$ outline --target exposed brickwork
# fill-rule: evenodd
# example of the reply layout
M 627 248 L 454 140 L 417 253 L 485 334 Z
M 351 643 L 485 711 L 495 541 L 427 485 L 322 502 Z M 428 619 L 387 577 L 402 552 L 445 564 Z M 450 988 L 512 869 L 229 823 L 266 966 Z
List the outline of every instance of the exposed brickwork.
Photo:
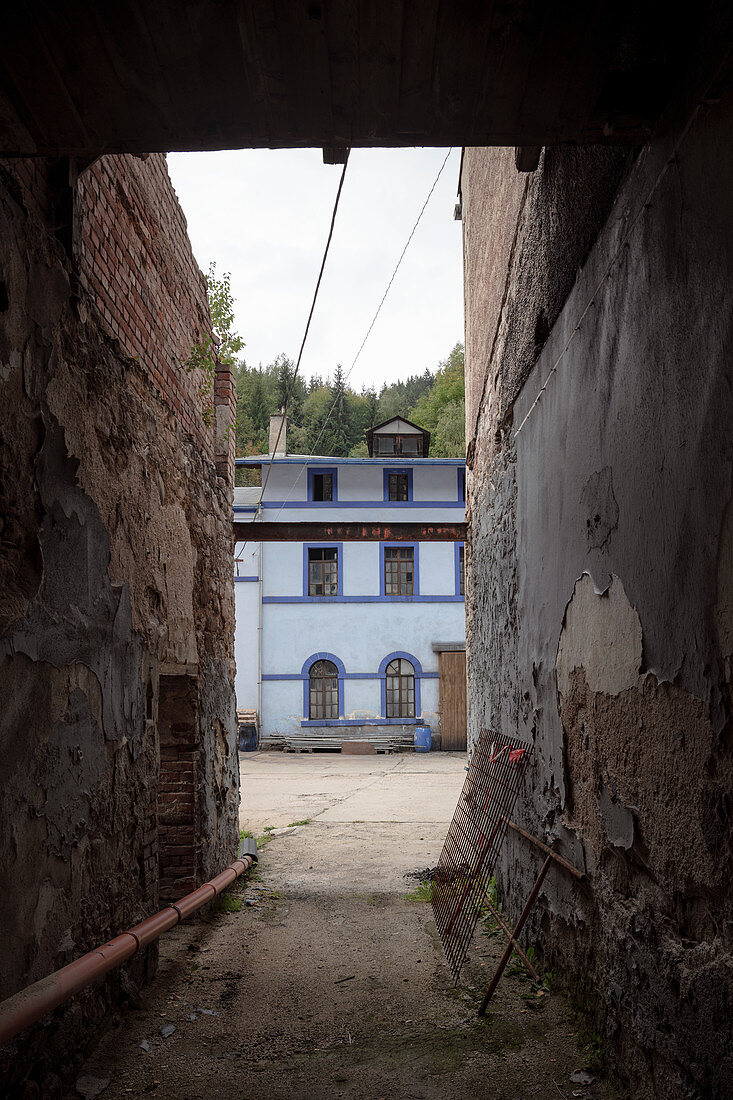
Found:
M 217 371 L 214 390 L 216 467 L 217 475 L 225 479 L 228 484 L 233 484 L 236 438 L 233 426 L 236 420 L 236 389 L 233 371 L 228 366 L 222 366 Z
M 142 843 L 142 854 L 140 860 L 142 892 L 147 904 L 152 909 L 157 907 L 158 895 L 158 858 L 159 840 L 157 802 L 154 796 L 145 810 L 145 822 Z
M 195 811 L 196 768 L 198 742 L 196 717 L 197 703 L 197 685 L 194 678 L 186 676 L 164 676 L 160 678 L 159 695 L 160 776 L 158 785 L 159 891 L 161 900 L 173 900 L 195 889 L 196 856 Z
M 209 454 L 214 450 L 214 432 L 204 424 L 200 394 L 201 372 L 187 372 L 185 365 L 193 345 L 212 330 L 205 303 L 206 283 L 193 255 L 187 233 L 186 221 L 167 173 L 165 156 L 156 154 L 143 161 L 134 157 L 114 155 L 102 157 L 80 176 L 77 189 L 79 279 L 97 305 L 104 329 L 118 340 L 126 355 L 138 359 L 183 426 Z

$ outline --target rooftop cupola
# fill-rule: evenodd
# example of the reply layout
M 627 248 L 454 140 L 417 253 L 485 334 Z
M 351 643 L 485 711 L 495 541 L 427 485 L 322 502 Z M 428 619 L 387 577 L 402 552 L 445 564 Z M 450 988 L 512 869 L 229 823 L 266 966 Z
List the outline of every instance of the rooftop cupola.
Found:
M 393 457 L 414 458 L 427 457 L 429 452 L 430 432 L 401 417 L 394 417 L 366 431 L 369 457 Z

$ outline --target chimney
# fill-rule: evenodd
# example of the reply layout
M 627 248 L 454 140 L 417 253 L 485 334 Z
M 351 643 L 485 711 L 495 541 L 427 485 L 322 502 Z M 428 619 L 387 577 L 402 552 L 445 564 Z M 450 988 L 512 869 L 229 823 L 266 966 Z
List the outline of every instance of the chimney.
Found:
M 271 415 L 270 419 L 269 440 L 269 454 L 286 454 L 287 417 L 282 407 L 278 413 Z M 279 443 L 278 441 L 278 433 L 280 433 Z M 282 423 L 282 431 L 279 430 Z

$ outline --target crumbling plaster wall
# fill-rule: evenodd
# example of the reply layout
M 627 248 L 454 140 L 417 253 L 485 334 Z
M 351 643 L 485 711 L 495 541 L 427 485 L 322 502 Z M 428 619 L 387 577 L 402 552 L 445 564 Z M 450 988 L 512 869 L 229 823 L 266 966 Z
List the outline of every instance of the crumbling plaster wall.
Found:
M 0 166 L 0 680 L 3 702 L 0 711 L 0 923 L 7 941 L 0 970 L 0 997 L 7 996 L 155 911 L 158 898 L 156 791 L 160 763 L 155 721 L 159 675 L 193 675 L 198 685 L 199 762 L 195 795 L 196 873 L 201 880 L 220 870 L 236 849 L 238 788 L 233 680 L 234 601 L 231 562 L 231 481 L 217 477 L 215 432 L 203 424 L 198 380 L 186 375 L 174 396 L 158 380 L 171 353 L 166 331 L 151 347 L 143 338 L 138 356 L 115 335 L 108 317 L 124 314 L 124 300 L 82 279 L 79 241 L 92 239 L 83 189 L 77 192 L 76 246 L 71 257 L 54 233 L 56 166 L 19 162 Z M 199 338 L 206 313 L 205 288 L 186 241 L 167 233 L 161 220 L 148 263 L 163 270 L 168 285 L 183 284 L 175 319 L 177 355 Z M 31 1065 L 44 1095 L 54 1095 L 56 1074 L 69 1069 L 74 1037 L 99 1010 L 117 979 L 82 996 L 39 1039 L 26 1041 L 21 1071 Z M 129 168 L 140 204 L 182 220 L 162 157 L 146 162 L 117 157 L 110 178 L 119 181 Z M 121 293 L 136 294 L 123 246 L 134 234 L 116 188 L 108 188 L 106 217 L 121 230 L 120 248 L 107 264 Z M 94 178 L 105 178 L 106 165 L 99 163 Z M 151 951 L 141 968 L 155 963 Z
M 567 974 L 616 1055 L 616 1064 L 644 1096 L 728 1096 L 733 1089 L 730 1024 L 733 1013 L 733 928 L 731 674 L 733 595 L 733 434 L 733 206 L 733 98 L 729 89 L 707 89 L 700 79 L 692 92 L 683 89 L 619 186 L 618 159 L 609 177 L 596 150 L 547 151 L 529 179 L 516 173 L 508 150 L 466 150 L 462 177 L 466 268 L 470 542 L 467 603 L 470 737 L 484 725 L 529 738 L 535 745 L 534 762 L 516 812 L 522 824 L 589 873 L 588 884 L 576 885 L 556 869 L 547 879 L 529 933 Z M 519 838 L 508 838 L 500 875 L 507 906 L 517 916 L 539 868 L 538 856 Z M 583 188 L 572 188 L 562 169 L 548 181 L 549 156 L 577 167 Z M 532 328 L 543 310 L 551 328 L 544 346 L 532 349 Z M 557 313 L 546 311 L 558 288 L 567 288 Z M 579 244 L 595 231 L 599 236 L 586 256 Z M 565 237 L 570 218 L 588 231 Z M 486 269 L 496 255 L 503 277 Z M 526 241 L 539 253 L 527 261 Z M 610 207 L 609 179 L 618 192 Z

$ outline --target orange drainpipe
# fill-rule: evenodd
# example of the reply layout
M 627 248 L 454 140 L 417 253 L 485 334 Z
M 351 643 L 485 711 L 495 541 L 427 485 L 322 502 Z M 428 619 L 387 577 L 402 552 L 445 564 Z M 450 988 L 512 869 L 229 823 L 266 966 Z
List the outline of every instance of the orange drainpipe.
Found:
M 213 899 L 257 861 L 256 842 L 248 840 L 244 842 L 242 854 L 220 874 L 196 890 L 125 932 L 50 975 L 21 990 L 0 1004 L 0 1046 L 105 974 L 119 966 L 141 949 Z

